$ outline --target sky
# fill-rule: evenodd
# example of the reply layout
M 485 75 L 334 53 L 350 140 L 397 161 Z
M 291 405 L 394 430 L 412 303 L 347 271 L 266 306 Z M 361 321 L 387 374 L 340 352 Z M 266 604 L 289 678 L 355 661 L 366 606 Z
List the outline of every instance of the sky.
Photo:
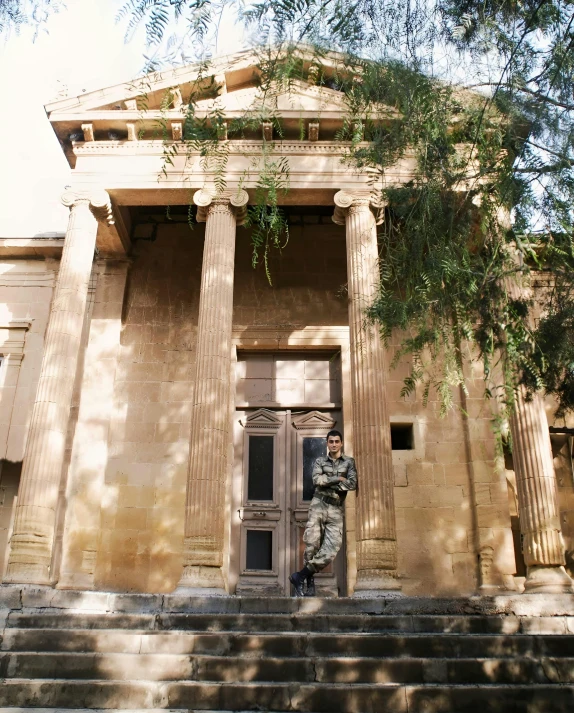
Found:
M 53 233 L 62 234 L 66 230 L 68 210 L 60 204 L 60 197 L 66 185 L 70 183 L 70 169 L 45 113 L 44 104 L 60 96 L 93 90 L 132 79 L 139 74 L 144 63 L 145 43 L 144 31 L 139 30 L 128 44 L 124 41 L 125 23 L 115 24 L 115 15 L 126 0 L 65 0 L 66 9 L 48 19 L 45 30 L 33 41 L 34 30 L 26 28 L 0 42 L 0 143 L 0 238 L 30 237 Z M 226 54 L 240 49 L 240 40 L 229 22 L 219 42 Z

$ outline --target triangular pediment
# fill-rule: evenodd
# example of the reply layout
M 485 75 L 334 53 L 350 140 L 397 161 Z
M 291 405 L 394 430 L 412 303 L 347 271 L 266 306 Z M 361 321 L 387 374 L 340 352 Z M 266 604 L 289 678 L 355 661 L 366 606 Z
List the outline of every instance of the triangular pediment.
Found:
M 283 420 L 272 411 L 264 408 L 261 408 L 254 412 L 249 414 L 245 420 L 244 427 L 251 429 L 279 429 L 283 424 Z
M 258 86 L 244 87 L 224 93 L 213 99 L 199 100 L 196 105 L 197 110 L 213 111 L 217 106 L 224 114 L 233 113 L 240 113 L 252 111 L 272 115 L 279 115 L 295 112 L 312 112 L 318 117 L 327 112 L 336 112 L 341 113 L 349 110 L 343 93 L 326 87 L 319 87 L 300 81 L 290 83 L 289 89 L 273 88 L 264 92 Z
M 107 143 L 114 142 L 108 148 L 116 148 L 126 143 L 133 148 L 138 141 L 177 141 L 186 140 L 188 107 L 192 96 L 195 117 L 213 128 L 216 124 L 220 140 L 237 140 L 336 141 L 349 113 L 349 107 L 344 93 L 337 90 L 337 77 L 347 71 L 342 55 L 331 53 L 321 58 L 321 84 L 317 84 L 317 61 L 312 51 L 302 46 L 297 50 L 301 64 L 300 79 L 294 79 L 282 85 L 267 87 L 264 93 L 261 88 L 262 57 L 255 49 L 212 60 L 207 66 L 198 64 L 152 73 L 134 81 L 59 99 L 46 105 L 45 109 L 70 163 L 74 167 L 77 155 L 75 147 L 99 150 Z M 397 116 L 396 110 L 379 104 L 352 121 L 366 120 L 387 124 Z
M 325 86 L 316 86 L 310 75 L 310 81 L 291 80 L 288 87 L 278 89 L 268 88 L 264 95 L 259 86 L 261 73 L 260 66 L 261 58 L 255 50 L 248 50 L 214 60 L 206 67 L 197 63 L 164 71 L 151 73 L 139 79 L 74 96 L 64 97 L 47 104 L 45 108 L 52 122 L 78 115 L 86 114 L 118 112 L 117 119 L 121 119 L 119 112 L 136 111 L 140 114 L 160 110 L 166 112 L 187 106 L 192 92 L 200 98 L 196 102 L 197 110 L 208 110 L 215 105 L 230 112 L 243 112 L 262 107 L 279 115 L 285 112 L 310 112 L 318 114 L 331 111 L 344 112 L 347 108 L 344 93 Z M 342 57 L 333 52 L 322 60 L 323 65 L 333 71 L 342 67 Z M 388 109 L 389 115 L 395 115 L 394 110 Z M 305 54 L 304 48 L 301 52 L 304 60 Z M 312 62 L 312 53 L 307 60 Z
M 230 88 L 248 83 L 253 80 L 253 72 L 257 64 L 256 54 L 252 50 L 248 50 L 214 60 L 206 73 L 203 65 L 194 63 L 181 67 L 151 73 L 131 81 L 72 96 L 60 98 L 47 104 L 45 108 L 49 115 L 66 114 L 70 112 L 122 110 L 126 108 L 125 103 L 145 97 L 145 109 L 151 110 L 160 108 L 168 90 L 178 88 L 184 101 L 188 101 L 191 90 L 203 76 L 206 90 L 225 84 L 229 74 Z M 144 102 L 138 100 L 138 109 L 142 110 Z
M 312 411 L 293 418 L 292 423 L 293 427 L 297 430 L 309 430 L 322 431 L 326 432 L 334 428 L 336 421 L 332 419 L 329 415 L 318 411 Z

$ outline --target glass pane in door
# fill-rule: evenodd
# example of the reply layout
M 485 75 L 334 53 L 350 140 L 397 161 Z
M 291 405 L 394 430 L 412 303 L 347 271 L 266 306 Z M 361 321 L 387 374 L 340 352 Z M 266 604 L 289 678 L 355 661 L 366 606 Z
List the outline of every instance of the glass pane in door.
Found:
M 308 501 L 312 500 L 314 488 L 312 478 L 313 467 L 316 459 L 326 454 L 326 441 L 324 437 L 303 437 L 303 500 Z
M 259 436 L 250 435 L 249 440 L 248 463 L 248 501 L 272 501 L 274 495 L 273 491 L 274 459 L 274 437 L 265 435 Z
M 264 530 L 252 530 L 248 529 L 246 532 L 246 570 L 272 570 L 272 541 L 273 535 L 272 531 Z

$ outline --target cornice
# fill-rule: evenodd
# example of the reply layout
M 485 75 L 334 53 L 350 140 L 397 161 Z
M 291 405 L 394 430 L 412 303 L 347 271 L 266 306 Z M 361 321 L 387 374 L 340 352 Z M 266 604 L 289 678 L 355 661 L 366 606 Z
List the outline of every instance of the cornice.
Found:
M 78 156 L 103 155 L 163 155 L 166 144 L 160 140 L 141 140 L 136 142 L 132 141 L 111 141 L 73 142 L 73 151 Z M 352 145 L 351 142 L 274 141 L 271 149 L 272 153 L 280 155 L 325 155 L 346 156 Z M 228 141 L 229 155 L 257 155 L 262 153 L 263 141 L 232 141 Z M 200 152 L 187 150 L 186 145 L 181 143 L 181 155 L 199 156 Z M 370 142 L 362 142 L 358 147 L 368 147 Z M 267 151 L 271 147 L 267 143 Z M 170 141 L 168 145 L 173 145 Z
M 11 287 L 15 288 L 34 287 L 53 287 L 55 283 L 55 272 L 51 270 L 46 270 L 45 272 L 35 271 L 13 271 L 0 274 L 0 287 Z
M 30 328 L 32 324 L 32 320 L 14 320 L 6 322 L 0 322 L 0 329 L 22 329 L 26 330 Z
M 19 364 L 23 358 L 24 352 L 24 345 L 27 331 L 30 329 L 32 322 L 29 320 L 17 320 L 19 321 L 0 322 L 0 348 L 5 359 L 9 359 L 12 364 Z
M 0 238 L 0 259 L 15 258 L 38 257 L 46 257 L 59 258 L 63 248 L 64 242 L 64 234 L 60 237 L 42 238 Z

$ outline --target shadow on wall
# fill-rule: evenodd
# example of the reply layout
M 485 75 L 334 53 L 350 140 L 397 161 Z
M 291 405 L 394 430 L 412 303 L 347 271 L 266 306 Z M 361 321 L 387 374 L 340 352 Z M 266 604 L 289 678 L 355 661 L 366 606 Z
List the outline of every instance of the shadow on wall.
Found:
M 403 585 L 403 593 L 410 596 L 420 596 L 432 591 L 435 596 L 470 594 L 476 590 L 478 573 L 474 542 L 472 504 L 470 496 L 470 476 L 461 440 L 460 413 L 454 409 L 443 419 L 438 418 L 439 403 L 429 402 L 427 417 L 431 425 L 426 427 L 424 454 L 406 466 L 408 486 L 395 488 L 395 502 L 397 526 L 397 543 L 399 572 Z
M 561 526 L 565 547 L 566 568 L 570 576 L 574 577 L 574 468 L 573 455 L 574 439 L 571 435 L 552 433 L 551 440 L 554 466 L 556 475 Z
M 8 561 L 10 540 L 13 524 L 18 491 L 22 467 L 22 462 L 13 462 L 2 459 L 0 462 L 0 582 L 4 577 Z
M 146 592 L 170 592 L 176 587 L 181 575 L 183 534 L 188 462 L 192 385 L 202 260 L 203 230 L 200 226 L 192 233 L 188 229 L 172 230 L 170 226 L 160 225 L 156 243 L 141 241 L 136 243 L 125 296 L 123 322 L 116 374 L 104 490 L 102 494 L 101 527 L 96 568 L 96 586 L 104 589 Z

